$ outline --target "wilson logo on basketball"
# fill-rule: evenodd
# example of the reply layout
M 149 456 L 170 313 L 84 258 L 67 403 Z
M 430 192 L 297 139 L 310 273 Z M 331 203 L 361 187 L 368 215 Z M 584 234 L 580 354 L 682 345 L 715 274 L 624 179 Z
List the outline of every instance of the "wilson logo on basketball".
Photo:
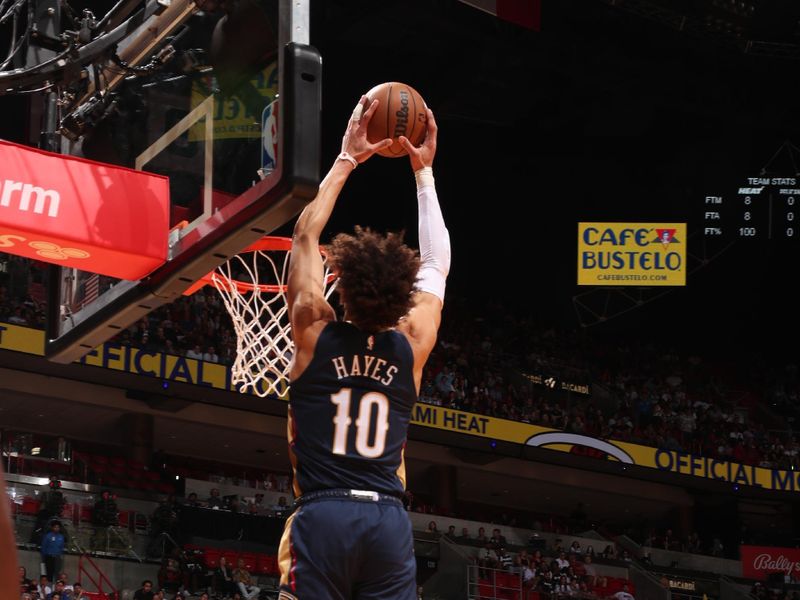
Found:
M 60 203 L 60 195 L 58 191 L 51 189 L 46 189 L 30 184 L 6 179 L 3 183 L 0 198 L 0 207 L 13 208 L 12 204 L 16 203 L 16 211 L 27 212 L 33 203 L 33 214 L 44 214 L 46 208 L 48 217 L 57 217 Z M 18 193 L 14 199 L 14 192 Z
M 395 125 L 393 137 L 397 137 L 401 135 L 405 135 L 407 129 L 409 117 L 409 95 L 407 91 L 402 90 L 399 92 L 401 108 L 396 111 L 395 115 L 397 119 Z

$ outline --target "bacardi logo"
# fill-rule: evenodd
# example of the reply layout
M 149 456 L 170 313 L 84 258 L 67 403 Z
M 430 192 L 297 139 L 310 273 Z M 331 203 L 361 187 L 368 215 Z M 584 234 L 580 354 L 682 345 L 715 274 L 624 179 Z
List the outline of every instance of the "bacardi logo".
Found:
M 58 191 L 51 189 L 46 189 L 27 183 L 5 179 L 2 184 L 0 196 L 0 208 L 6 208 L 15 209 L 22 212 L 31 211 L 36 214 L 45 214 L 54 218 L 58 216 L 60 201 L 60 195 Z

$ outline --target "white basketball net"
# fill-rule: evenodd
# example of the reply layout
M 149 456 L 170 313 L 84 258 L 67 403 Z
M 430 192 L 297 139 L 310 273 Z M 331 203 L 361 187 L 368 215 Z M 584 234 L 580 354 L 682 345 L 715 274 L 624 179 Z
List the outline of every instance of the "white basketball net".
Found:
M 226 261 L 210 275 L 211 282 L 219 292 L 226 308 L 231 317 L 236 335 L 236 358 L 231 370 L 231 382 L 243 393 L 250 393 L 263 397 L 274 395 L 283 396 L 288 390 L 289 372 L 292 362 L 294 346 L 292 342 L 286 295 L 286 279 L 290 250 L 248 250 Z M 336 281 L 327 265 L 324 270 L 324 293 L 326 300 L 336 287 Z

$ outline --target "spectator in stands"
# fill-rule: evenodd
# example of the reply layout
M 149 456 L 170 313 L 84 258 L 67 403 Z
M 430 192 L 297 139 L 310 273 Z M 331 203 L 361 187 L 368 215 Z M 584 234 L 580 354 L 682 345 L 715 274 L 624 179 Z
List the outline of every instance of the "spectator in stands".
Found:
M 485 529 L 484 527 L 480 527 L 478 531 L 478 534 L 475 540 L 481 544 L 487 544 L 489 543 L 489 539 L 487 537 L 485 533 Z
M 236 584 L 233 577 L 233 573 L 227 562 L 227 560 L 224 556 L 219 559 L 219 565 L 214 573 L 214 590 L 221 593 L 226 597 L 232 595 L 236 590 Z
M 532 566 L 538 568 L 543 562 L 542 552 L 538 549 L 533 552 L 530 558 L 530 562 Z
M 591 556 L 593 560 L 595 557 L 595 551 L 593 547 L 593 545 L 588 545 L 585 551 L 586 556 Z
M 163 557 L 163 555 L 169 553 L 177 543 L 176 539 L 178 530 L 178 519 L 177 506 L 172 495 L 160 500 L 159 504 L 153 512 L 151 516 L 151 540 L 147 550 L 149 555 L 155 557 Z
M 57 580 L 55 584 L 53 591 L 47 596 L 47 600 L 70 600 L 70 593 L 64 589 L 65 585 L 65 581 L 61 580 Z
M 215 509 L 219 509 L 223 507 L 223 501 L 220 495 L 220 490 L 216 488 L 212 488 L 209 497 L 206 503 L 208 508 Z
M 579 541 L 578 540 L 574 540 L 571 545 L 569 549 L 569 552 L 574 554 L 579 556 L 582 552 L 581 551 L 581 546 Z
M 42 494 L 42 505 L 37 515 L 36 522 L 30 536 L 31 543 L 40 544 L 44 536 L 50 528 L 50 523 L 61 515 L 66 502 L 62 492 L 60 491 L 61 483 L 55 476 L 49 478 L 49 481 L 47 485 L 49 489 Z
M 65 572 L 61 572 L 60 574 L 59 572 L 57 579 L 63 581 L 64 583 L 64 589 L 67 591 L 71 592 L 73 588 L 73 586 L 69 584 L 68 583 L 69 579 L 66 574 Z
M 597 574 L 595 565 L 593 563 L 593 555 L 589 555 L 588 552 L 584 557 L 583 569 L 587 585 L 591 588 L 595 586 L 597 578 Z
M 538 591 L 548 594 L 552 592 L 556 582 L 554 581 L 553 572 L 549 568 L 545 568 L 542 572 L 542 575 L 539 581 Z
M 528 554 L 527 550 L 524 549 L 519 552 L 517 556 L 519 559 L 521 566 L 527 566 L 531 564 L 531 559 Z
M 612 559 L 612 560 L 617 558 L 617 554 L 615 548 L 613 544 L 607 545 L 602 554 L 602 557 L 606 559 Z
M 559 555 L 555 560 L 557 568 L 560 573 L 565 573 L 570 567 L 570 563 L 567 558 L 566 553 L 562 551 Z
M 35 586 L 31 580 L 27 576 L 26 568 L 22 566 L 18 567 L 19 577 L 20 593 L 27 593 L 35 590 Z
M 163 558 L 161 566 L 158 573 L 158 581 L 160 589 L 167 591 L 169 593 L 176 594 L 184 583 L 184 573 L 182 555 L 180 547 L 174 546 L 169 554 Z
M 634 595 L 630 594 L 629 585 L 625 583 L 622 590 L 615 593 L 612 597 L 618 600 L 635 600 Z
M 241 511 L 241 504 L 238 495 L 229 495 L 224 498 L 223 508 L 232 512 L 237 513 Z
M 570 591 L 570 587 L 568 579 L 566 575 L 562 574 L 558 579 L 556 583 L 553 588 L 553 593 L 560 595 L 569 595 Z
M 207 362 L 218 363 L 219 361 L 219 357 L 216 352 L 214 347 L 210 346 L 207 351 L 203 355 L 203 360 Z
M 521 574 L 523 587 L 527 590 L 534 588 L 536 578 L 535 571 L 529 566 L 521 565 Z
M 197 507 L 201 506 L 200 502 L 198 498 L 197 493 L 191 492 L 186 498 L 184 505 L 191 507 Z
M 154 600 L 155 593 L 152 588 L 152 581 L 148 580 L 144 580 L 142 583 L 141 588 L 134 593 L 133 600 Z
M 104 490 L 100 498 L 96 501 L 92 515 L 92 520 L 94 524 L 102 527 L 117 526 L 119 522 L 119 517 L 115 495 L 108 490 Z
M 501 533 L 500 529 L 496 528 L 493 531 L 491 539 L 489 540 L 489 544 L 496 548 L 503 547 L 507 545 L 505 537 Z
M 203 358 L 203 353 L 200 345 L 196 344 L 193 348 L 186 352 L 186 356 L 191 359 L 202 360 Z
M 243 600 L 249 600 L 258 597 L 260 592 L 260 588 L 254 585 L 250 574 L 246 568 L 244 560 L 240 558 L 237 563 L 237 568 L 233 574 L 233 578 L 242 594 Z
M 460 543 L 466 543 L 470 541 L 471 539 L 469 532 L 469 530 L 467 527 L 463 527 L 461 533 L 461 535 L 456 539 Z
M 577 577 L 571 577 L 570 581 L 568 594 L 573 597 L 581 594 L 581 585 Z M 587 589 L 584 583 L 584 590 L 588 590 Z
M 676 543 L 675 538 L 674 540 L 672 529 L 667 529 L 661 543 L 662 548 L 669 550 L 673 549 L 673 548 Z
M 57 521 L 53 521 L 50 527 L 50 531 L 43 537 L 40 548 L 41 558 L 45 566 L 48 580 L 52 581 L 61 569 L 63 558 L 63 554 L 65 547 L 65 539 L 61 531 L 61 524 Z
M 456 537 L 455 525 L 451 525 L 448 527 L 448 531 L 443 536 L 452 541 L 455 541 Z
M 88 600 L 89 597 L 86 595 L 80 583 L 77 582 L 73 584 L 73 587 L 71 600 Z
M 455 376 L 454 373 L 450 370 L 449 365 L 444 365 L 439 373 L 435 377 L 434 382 L 436 389 L 442 397 L 447 398 L 451 392 L 455 391 L 453 384 Z
M 512 566 L 512 558 L 502 545 L 496 548 L 496 559 L 497 567 L 505 571 L 510 571 Z
M 282 517 L 286 515 L 289 509 L 286 498 L 285 496 L 280 496 L 277 504 L 272 506 L 273 516 Z
M 256 493 L 252 505 L 255 508 L 251 511 L 255 514 L 264 515 L 269 513 L 267 506 L 264 502 L 264 493 Z
M 44 599 L 53 591 L 49 584 L 49 581 L 46 575 L 42 575 L 39 579 L 39 584 L 35 587 L 34 592 L 39 598 Z
M 430 533 L 438 536 L 440 533 L 438 529 L 437 525 L 435 521 L 430 521 L 426 530 Z
M 724 546 L 721 540 L 718 535 L 715 535 L 712 542 L 711 551 L 711 555 L 717 557 L 722 557 L 724 554 Z

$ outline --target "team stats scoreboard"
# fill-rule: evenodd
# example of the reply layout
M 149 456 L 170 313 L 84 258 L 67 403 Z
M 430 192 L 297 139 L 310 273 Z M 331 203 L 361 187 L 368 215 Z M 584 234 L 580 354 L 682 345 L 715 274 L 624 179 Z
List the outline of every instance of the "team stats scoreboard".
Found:
M 800 241 L 800 149 L 786 141 L 767 164 L 756 175 L 734 178 L 728 183 L 709 189 L 704 195 L 699 209 L 704 237 L 708 239 L 776 241 Z
M 706 195 L 703 200 L 703 232 L 705 237 L 710 238 L 773 240 L 800 240 L 800 177 L 747 177 L 737 189 Z

